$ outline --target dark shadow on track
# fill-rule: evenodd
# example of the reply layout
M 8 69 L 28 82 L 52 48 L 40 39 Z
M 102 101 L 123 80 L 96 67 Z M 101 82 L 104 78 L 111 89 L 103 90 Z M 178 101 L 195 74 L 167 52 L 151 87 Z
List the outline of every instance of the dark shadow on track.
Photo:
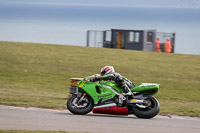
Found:
M 103 114 L 91 114 L 81 115 L 69 113 L 64 112 L 66 113 L 60 113 L 56 112 L 56 114 L 65 115 L 79 116 L 92 117 L 106 117 L 110 118 L 108 117 L 112 118 L 110 117 L 114 118 L 118 118 L 131 119 L 139 119 L 133 115 L 125 116 L 121 115 L 117 115 Z

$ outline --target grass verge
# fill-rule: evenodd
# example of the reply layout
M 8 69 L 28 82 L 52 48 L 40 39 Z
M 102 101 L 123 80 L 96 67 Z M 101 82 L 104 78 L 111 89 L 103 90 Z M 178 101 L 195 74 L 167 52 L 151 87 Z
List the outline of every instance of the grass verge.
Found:
M 114 66 L 116 71 L 123 75 L 132 81 L 137 85 L 141 84 L 142 82 L 157 83 L 161 83 L 161 88 L 156 96 L 161 104 L 161 113 L 170 113 L 180 115 L 200 116 L 200 100 L 199 96 L 200 92 L 200 55 L 193 55 L 173 54 L 148 52 L 129 50 L 123 50 L 99 48 L 93 48 L 73 46 L 54 45 L 27 43 L 5 42 L 0 42 L 0 104 L 12 105 L 29 106 L 52 108 L 61 108 L 65 107 L 67 98 L 70 78 L 77 77 L 83 77 L 97 73 L 99 73 L 101 66 L 110 65 Z

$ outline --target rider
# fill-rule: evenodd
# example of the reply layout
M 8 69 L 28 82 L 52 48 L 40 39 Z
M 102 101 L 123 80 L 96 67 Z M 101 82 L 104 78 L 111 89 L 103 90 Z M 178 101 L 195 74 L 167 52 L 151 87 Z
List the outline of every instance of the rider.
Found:
M 115 81 L 117 85 L 121 87 L 122 89 L 123 87 L 124 93 L 125 91 L 124 95 L 132 95 L 132 93 L 130 89 L 131 88 L 135 87 L 135 85 L 130 81 L 124 77 L 120 75 L 121 74 L 115 72 L 114 68 L 111 66 L 103 66 L 105 67 L 101 68 L 101 76 L 97 76 L 92 79 L 93 82 L 103 80 L 105 81 L 110 80 Z

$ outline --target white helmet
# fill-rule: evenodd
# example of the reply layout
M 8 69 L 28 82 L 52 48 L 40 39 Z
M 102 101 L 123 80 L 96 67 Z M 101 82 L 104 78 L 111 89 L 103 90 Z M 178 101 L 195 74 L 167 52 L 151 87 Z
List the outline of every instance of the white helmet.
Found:
M 114 66 L 103 66 L 105 67 L 101 68 L 101 74 L 102 76 L 108 74 L 114 73 L 115 71 L 113 67 Z

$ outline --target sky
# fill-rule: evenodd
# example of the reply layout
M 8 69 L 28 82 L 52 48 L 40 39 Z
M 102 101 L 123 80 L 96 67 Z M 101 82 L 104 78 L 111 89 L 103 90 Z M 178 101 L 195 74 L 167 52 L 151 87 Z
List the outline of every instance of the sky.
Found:
M 191 54 L 196 54 L 200 55 L 200 4 L 200 0 L 0 0 L 0 41 L 36 42 L 41 43 L 61 44 L 68 45 L 73 45 L 86 46 L 86 30 L 108 30 L 112 28 L 133 29 L 155 29 L 159 32 L 176 32 L 176 40 L 175 51 L 176 53 Z

